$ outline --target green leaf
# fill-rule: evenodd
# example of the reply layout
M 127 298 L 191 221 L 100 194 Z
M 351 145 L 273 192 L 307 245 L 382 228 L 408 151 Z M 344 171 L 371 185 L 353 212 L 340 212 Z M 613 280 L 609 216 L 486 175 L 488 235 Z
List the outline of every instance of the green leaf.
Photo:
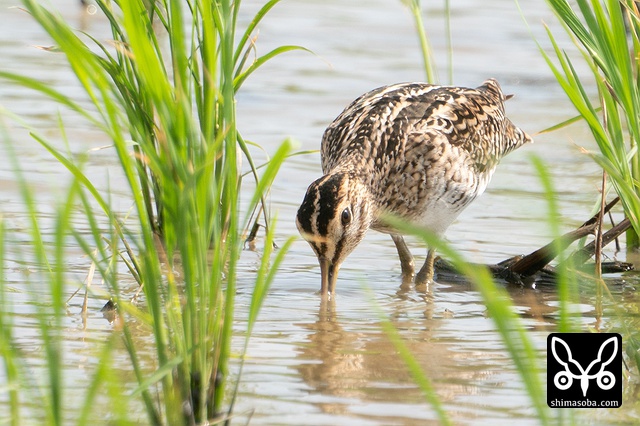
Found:
M 301 46 L 296 46 L 293 45 L 289 46 L 281 46 L 256 59 L 248 68 L 241 72 L 239 71 L 234 79 L 234 87 L 235 91 L 238 91 L 244 81 L 256 70 L 266 62 L 271 59 L 283 53 L 299 50 L 304 51 L 310 53 L 314 53 L 311 51 Z

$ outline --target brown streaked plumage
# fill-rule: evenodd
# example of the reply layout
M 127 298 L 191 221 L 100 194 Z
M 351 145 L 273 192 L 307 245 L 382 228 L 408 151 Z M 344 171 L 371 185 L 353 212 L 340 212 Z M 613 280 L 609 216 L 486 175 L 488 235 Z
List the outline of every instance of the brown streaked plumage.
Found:
M 442 235 L 462 210 L 484 191 L 500 159 L 532 139 L 505 117 L 504 106 L 505 97 L 496 81 L 491 78 L 476 89 L 413 83 L 396 84 L 379 88 L 363 95 L 350 104 L 325 131 L 321 146 L 322 168 L 325 175 L 311 184 L 298 211 L 296 222 L 298 229 L 317 255 L 321 266 L 321 294 L 333 293 L 340 265 L 363 238 L 369 228 L 391 234 L 399 254 L 404 278 L 413 278 L 413 260 L 402 236 L 379 220 L 382 213 L 390 213 Z M 434 251 L 430 250 L 423 266 L 415 277 L 417 285 L 433 280 Z

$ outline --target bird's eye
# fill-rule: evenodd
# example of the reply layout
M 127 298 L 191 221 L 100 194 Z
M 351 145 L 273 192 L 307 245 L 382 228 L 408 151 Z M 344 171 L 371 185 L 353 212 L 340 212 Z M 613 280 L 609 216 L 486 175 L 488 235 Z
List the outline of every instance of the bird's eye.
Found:
M 351 221 L 351 213 L 349 209 L 347 208 L 342 212 L 341 217 L 341 221 L 343 226 L 344 226 L 348 225 Z

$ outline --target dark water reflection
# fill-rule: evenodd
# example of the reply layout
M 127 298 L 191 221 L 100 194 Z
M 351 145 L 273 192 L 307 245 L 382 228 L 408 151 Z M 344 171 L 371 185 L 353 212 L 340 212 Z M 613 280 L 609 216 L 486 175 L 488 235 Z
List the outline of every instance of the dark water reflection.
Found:
M 240 418 L 251 416 L 251 424 L 337 425 L 437 424 L 436 417 L 381 327 L 381 317 L 390 319 L 434 386 L 447 411 L 456 424 L 537 424 L 530 402 L 477 291 L 463 279 L 442 276 L 427 294 L 400 288 L 400 269 L 392 242 L 387 236 L 372 231 L 342 266 L 334 303 L 324 306 L 319 297 L 319 271 L 316 258 L 303 240 L 294 243 L 265 303 L 248 350 L 237 410 Z M 313 50 L 317 56 L 298 53 L 280 57 L 248 79 L 238 97 L 238 125 L 246 139 L 257 142 L 270 154 L 287 135 L 297 139 L 300 150 L 317 150 L 324 129 L 346 104 L 368 89 L 393 82 L 423 80 L 417 41 L 409 14 L 400 1 L 330 1 L 306 0 L 279 4 L 261 27 L 257 47 L 260 54 L 282 44 L 300 44 Z M 529 156 L 534 153 L 547 162 L 557 187 L 563 231 L 577 226 L 590 216 L 600 181 L 599 169 L 575 145 L 594 146 L 585 128 L 577 125 L 556 133 L 536 135 L 535 143 L 505 158 L 485 194 L 463 213 L 446 236 L 465 257 L 478 263 L 495 263 L 517 254 L 526 254 L 548 242 L 547 205 Z M 551 75 L 514 4 L 497 0 L 462 0 L 451 3 L 455 84 L 475 86 L 491 76 L 498 79 L 506 92 L 517 94 L 507 105 L 508 116 L 531 135 L 575 114 Z M 9 271 L 5 272 L 13 303 L 11 311 L 28 361 L 41 369 L 42 354 L 32 307 L 46 294 L 46 283 L 24 277 L 38 267 L 22 254 L 29 225 L 12 169 L 3 166 L 0 170 L 0 209 L 14 238 L 7 243 Z M 11 8 L 13 0 L 0 0 L 0 47 L 4 56 L 0 68 L 40 78 L 84 105 L 89 105 L 61 56 L 32 48 L 50 43 L 27 15 Z M 97 291 L 89 300 L 89 314 L 83 321 L 80 296 L 71 300 L 64 323 L 65 371 L 71 417 L 82 401 L 84 385 L 98 361 L 95 343 L 107 340 L 113 329 L 99 311 L 105 301 Z M 57 132 L 59 115 L 64 120 L 70 148 L 76 154 L 109 144 L 107 139 L 81 119 L 22 89 L 2 83 L 0 87 L 0 106 L 22 116 L 56 143 L 64 143 Z M 9 123 L 11 140 L 34 190 L 46 238 L 52 238 L 54 204 L 63 194 L 69 174 L 20 128 Z M 602 300 L 603 316 L 597 317 L 594 284 L 580 283 L 580 301 L 574 305 L 575 322 L 586 330 L 636 330 L 638 325 L 637 276 L 611 276 L 612 297 Z M 271 191 L 272 208 L 279 213 L 278 236 L 281 240 L 297 234 L 293 217 L 308 184 L 320 175 L 319 154 L 293 157 L 284 166 Z M 555 287 L 540 285 L 535 288 L 505 286 L 539 356 L 539 367 L 544 374 L 545 338 L 557 325 L 558 305 Z M 115 210 L 128 212 L 132 204 L 114 154 L 108 150 L 90 151 L 90 175 L 100 189 L 110 189 Z M 241 351 L 258 253 L 246 251 L 241 258 L 238 291 L 236 354 Z M 633 423 L 639 416 L 636 373 L 626 382 L 624 407 L 617 410 L 584 410 L 579 413 L 588 423 Z M 443 82 L 447 77 L 442 3 L 424 2 L 429 31 Z M 106 20 L 81 14 L 73 0 L 60 0 L 52 2 L 70 22 L 102 39 L 110 38 Z M 558 28 L 544 1 L 521 5 L 532 31 L 544 43 L 542 20 Z M 148 328 L 133 327 L 143 365 L 154 369 L 152 341 Z M 78 247 L 72 247 L 69 263 L 79 286 L 89 265 Z M 114 351 L 114 370 L 123 377 L 132 377 L 124 349 Z M 263 1 L 243 1 L 242 26 Z M 133 295 L 136 284 L 122 271 L 122 285 Z M 408 241 L 417 258 L 427 253 L 422 243 Z M 145 421 L 143 411 L 132 402 L 133 418 Z M 265 155 L 257 149 L 256 162 Z

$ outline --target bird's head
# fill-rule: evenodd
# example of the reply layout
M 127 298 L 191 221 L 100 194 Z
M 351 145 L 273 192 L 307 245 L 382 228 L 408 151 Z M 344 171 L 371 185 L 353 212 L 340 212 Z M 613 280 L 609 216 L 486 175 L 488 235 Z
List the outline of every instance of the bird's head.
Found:
M 503 132 L 506 137 L 500 138 L 500 143 L 496 145 L 499 147 L 498 156 L 502 157 L 525 144 L 533 142 L 533 138 L 524 131 L 512 123 L 509 119 L 505 117 L 504 122 L 504 128 Z M 514 95 L 504 95 L 500 86 L 495 79 L 488 79 L 480 86 L 477 89 L 495 102 L 500 108 L 504 115 L 504 102 L 512 98 Z
M 355 248 L 364 237 L 372 221 L 372 207 L 369 201 L 368 191 L 358 178 L 348 173 L 336 173 L 326 175 L 312 183 L 307 190 L 305 197 L 297 213 L 296 224 L 299 231 L 303 237 L 311 246 L 318 258 L 321 269 L 321 293 L 324 297 L 329 293 L 333 293 L 337 279 L 339 269 L 343 261 Z

